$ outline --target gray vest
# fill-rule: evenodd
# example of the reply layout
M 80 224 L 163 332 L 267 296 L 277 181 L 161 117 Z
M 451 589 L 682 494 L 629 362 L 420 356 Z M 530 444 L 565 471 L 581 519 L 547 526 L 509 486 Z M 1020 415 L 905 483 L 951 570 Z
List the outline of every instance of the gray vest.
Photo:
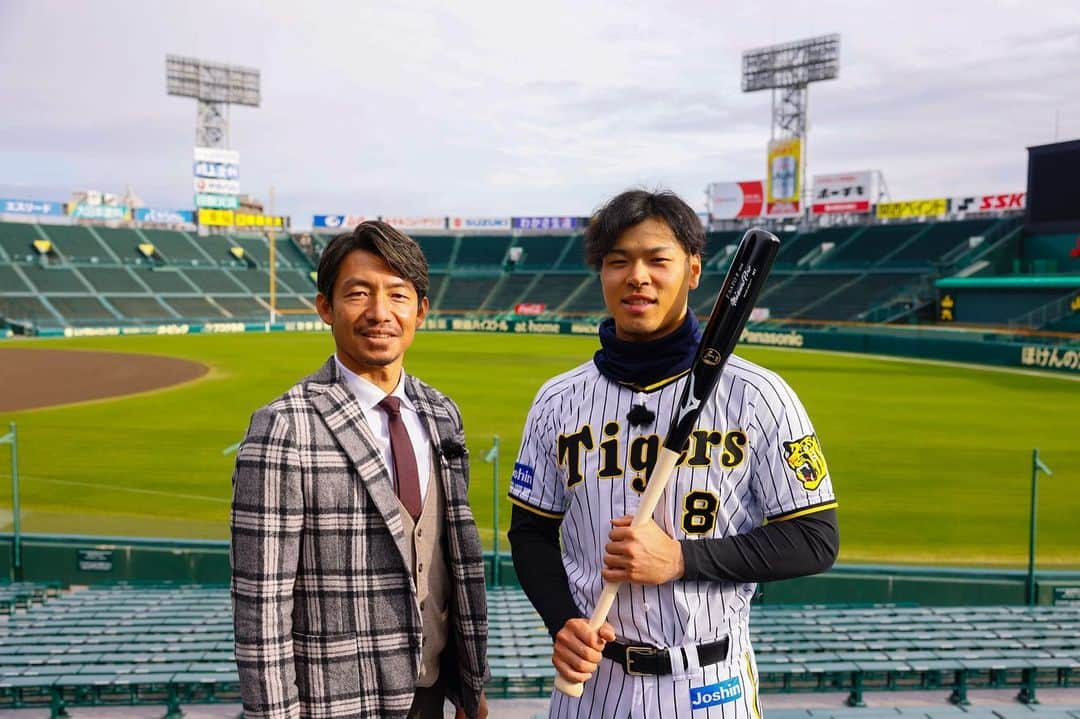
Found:
M 416 585 L 422 623 L 421 663 L 417 687 L 432 687 L 438 678 L 440 656 L 447 643 L 448 627 L 448 605 L 451 589 L 450 577 L 443 544 L 445 529 L 445 499 L 438 468 L 438 457 L 433 455 L 431 463 L 432 470 L 420 517 L 416 523 L 405 509 L 399 505 L 406 539 L 407 561 Z

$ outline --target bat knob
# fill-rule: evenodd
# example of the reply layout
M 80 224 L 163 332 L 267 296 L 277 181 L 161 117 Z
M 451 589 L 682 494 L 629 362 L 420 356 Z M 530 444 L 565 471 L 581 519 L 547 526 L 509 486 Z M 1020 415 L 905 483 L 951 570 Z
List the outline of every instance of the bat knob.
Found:
M 565 680 L 562 676 L 557 674 L 554 683 L 556 689 L 568 696 L 574 698 L 580 698 L 583 692 L 584 684 L 579 682 L 575 683 Z

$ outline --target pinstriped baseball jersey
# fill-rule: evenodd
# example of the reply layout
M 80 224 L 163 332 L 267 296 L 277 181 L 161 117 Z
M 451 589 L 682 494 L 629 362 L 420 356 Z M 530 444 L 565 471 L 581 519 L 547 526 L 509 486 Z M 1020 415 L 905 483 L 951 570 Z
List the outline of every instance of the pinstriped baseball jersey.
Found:
M 512 501 L 534 512 L 562 519 L 563 561 L 573 598 L 585 617 L 591 613 L 602 589 L 602 560 L 612 518 L 634 514 L 687 378 L 684 374 L 647 388 L 632 388 L 606 379 L 590 361 L 543 384 L 530 409 L 509 492 Z M 653 517 L 657 524 L 675 539 L 718 538 L 747 532 L 767 521 L 778 521 L 836 506 L 827 466 L 811 422 L 793 390 L 777 374 L 732 355 L 711 397 L 707 400 L 674 475 Z M 731 582 L 677 581 L 658 586 L 622 585 L 608 619 L 620 640 L 666 647 L 705 643 L 727 636 L 746 637 L 750 600 L 756 585 Z M 626 415 L 637 404 L 644 404 L 656 417 L 648 426 L 632 426 Z

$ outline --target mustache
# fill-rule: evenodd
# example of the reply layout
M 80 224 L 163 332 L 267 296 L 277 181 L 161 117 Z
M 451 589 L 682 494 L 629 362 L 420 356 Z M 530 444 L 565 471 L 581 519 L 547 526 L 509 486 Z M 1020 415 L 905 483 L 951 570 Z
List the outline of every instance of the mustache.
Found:
M 371 334 L 376 334 L 395 337 L 401 336 L 401 332 L 391 326 L 373 325 L 365 326 L 353 326 L 353 334 L 359 336 L 365 336 Z

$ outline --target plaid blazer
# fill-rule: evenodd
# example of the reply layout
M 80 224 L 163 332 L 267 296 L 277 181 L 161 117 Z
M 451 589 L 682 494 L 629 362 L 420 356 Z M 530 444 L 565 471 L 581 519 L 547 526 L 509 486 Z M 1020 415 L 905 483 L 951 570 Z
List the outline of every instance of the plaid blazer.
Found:
M 355 398 L 341 378 L 333 357 L 318 371 L 254 414 L 237 456 L 231 517 L 232 596 L 234 605 L 235 647 L 245 718 L 406 717 L 413 698 L 421 660 L 421 618 L 414 581 L 404 559 L 405 536 L 392 481 Z M 487 619 L 482 550 L 468 499 L 468 458 L 459 410 L 452 400 L 410 375 L 404 388 L 433 439 L 446 501 L 446 551 L 452 588 L 449 610 L 450 631 L 441 671 L 448 697 L 474 717 L 486 674 Z

